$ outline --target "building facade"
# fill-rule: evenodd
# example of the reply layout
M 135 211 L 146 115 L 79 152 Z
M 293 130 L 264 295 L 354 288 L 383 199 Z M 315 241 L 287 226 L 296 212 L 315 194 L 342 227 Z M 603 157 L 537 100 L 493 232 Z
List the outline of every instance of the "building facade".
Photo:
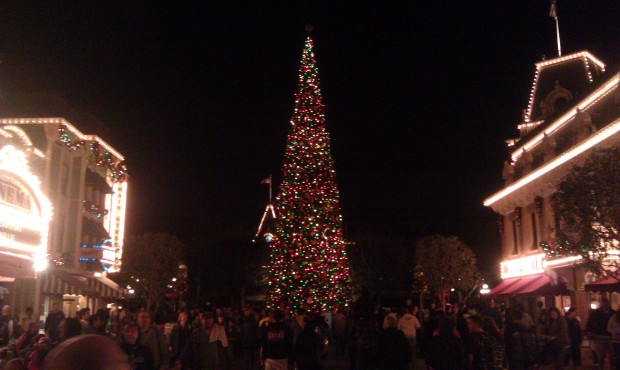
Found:
M 608 73 L 604 63 L 589 52 L 585 51 L 542 61 L 535 64 L 535 75 L 527 107 L 523 112 L 522 122 L 517 126 L 520 136 L 506 141 L 511 159 L 505 162 L 502 174 L 505 184 L 503 188 L 484 200 L 484 205 L 492 208 L 499 216 L 499 227 L 502 242 L 501 283 L 490 291 L 492 295 L 520 300 L 533 311 L 537 301 L 561 308 L 575 306 L 585 315 L 588 311 L 592 297 L 584 289 L 584 285 L 594 280 L 592 274 L 580 264 L 580 256 L 568 256 L 549 258 L 544 253 L 543 246 L 554 238 L 554 233 L 558 222 L 553 212 L 552 197 L 559 183 L 574 165 L 581 165 L 593 149 L 617 145 L 620 141 L 620 73 Z
M 9 293 L 3 300 L 21 312 L 27 307 L 33 307 L 36 313 L 44 317 L 53 302 L 59 303 L 67 315 L 73 316 L 78 309 L 88 307 L 94 311 L 119 298 L 123 290 L 107 275 L 120 271 L 123 245 L 127 196 L 127 173 L 123 156 L 99 136 L 85 133 L 79 129 L 80 122 L 57 117 L 13 115 L 12 107 L 6 108 L 7 101 L 0 99 L 0 155 L 21 166 L 12 172 L 0 166 L 0 184 L 3 188 L 0 203 L 0 280 Z M 31 212 L 22 219 L 14 216 L 15 212 Z M 33 222 L 38 225 L 35 229 L 28 224 Z

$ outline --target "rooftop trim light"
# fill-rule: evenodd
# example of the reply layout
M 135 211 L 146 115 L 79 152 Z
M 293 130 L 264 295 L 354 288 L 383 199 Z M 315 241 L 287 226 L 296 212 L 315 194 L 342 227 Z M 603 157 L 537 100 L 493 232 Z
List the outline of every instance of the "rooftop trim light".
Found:
M 611 80 L 582 101 L 574 108 L 570 110 L 562 116 L 546 129 L 524 144 L 515 148 L 511 155 L 513 161 L 515 161 L 523 154 L 523 150 L 529 150 L 541 142 L 545 135 L 549 135 L 556 131 L 576 115 L 577 109 L 584 110 L 608 94 L 612 89 L 616 87 L 620 81 L 620 73 L 614 76 Z
M 545 165 L 539 168 L 512 184 L 484 200 L 483 205 L 489 206 L 508 195 L 563 164 L 615 134 L 620 131 L 620 118 L 611 124 L 597 132 L 581 143 L 560 155 Z
M 568 61 L 570 60 L 582 58 L 585 64 L 589 79 L 592 81 L 591 74 L 588 68 L 589 64 L 587 59 L 591 60 L 605 72 L 605 64 L 600 60 L 587 51 L 586 51 L 576 53 L 535 63 L 536 69 L 534 80 L 530 94 L 525 120 L 528 123 L 531 119 L 531 115 L 533 107 L 533 101 L 537 87 L 540 71 L 546 67 Z
M 85 135 L 69 122 L 63 118 L 8 118 L 6 119 L 1 119 L 0 124 L 16 125 L 29 124 L 62 124 L 66 126 L 69 131 L 81 140 L 90 141 L 95 141 L 121 161 L 125 159 L 123 155 L 118 152 L 102 139 L 96 135 Z

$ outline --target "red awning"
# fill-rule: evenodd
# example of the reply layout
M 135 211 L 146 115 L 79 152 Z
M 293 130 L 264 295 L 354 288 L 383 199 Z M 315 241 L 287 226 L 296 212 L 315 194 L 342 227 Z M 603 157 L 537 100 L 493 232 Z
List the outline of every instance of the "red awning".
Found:
M 587 291 L 602 292 L 620 292 L 620 273 L 616 272 L 617 273 L 605 277 L 585 285 L 584 289 Z
M 567 295 L 572 292 L 568 289 L 567 290 L 566 284 L 559 279 L 554 283 L 546 274 L 538 274 L 506 279 L 489 293 L 492 295 L 503 296 L 528 296 Z M 497 290 L 505 283 L 506 283 L 505 288 Z
M 518 278 L 508 278 L 503 280 L 500 284 L 493 288 L 491 290 L 489 294 L 492 295 L 502 295 L 509 291 L 512 291 L 511 287 L 516 284 L 523 278 L 519 277 L 516 277 Z

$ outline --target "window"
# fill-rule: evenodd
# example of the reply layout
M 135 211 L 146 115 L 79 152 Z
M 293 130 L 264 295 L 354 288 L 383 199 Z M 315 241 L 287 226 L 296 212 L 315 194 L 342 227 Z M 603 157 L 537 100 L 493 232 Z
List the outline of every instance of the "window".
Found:
M 518 254 L 518 224 L 516 220 L 514 220 L 512 221 L 513 241 L 513 254 Z
M 533 243 L 532 248 L 532 250 L 538 249 L 537 248 L 539 243 L 537 230 L 536 213 L 537 212 L 532 212 L 531 215 L 532 236 Z

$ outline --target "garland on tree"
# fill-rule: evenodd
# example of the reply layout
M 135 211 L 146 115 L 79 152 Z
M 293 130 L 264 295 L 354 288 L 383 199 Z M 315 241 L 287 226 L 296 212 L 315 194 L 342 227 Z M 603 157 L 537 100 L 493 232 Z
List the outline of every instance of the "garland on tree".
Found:
M 267 302 L 270 307 L 283 309 L 290 312 L 302 308 L 319 311 L 347 305 L 350 297 L 348 259 L 346 254 L 342 231 L 338 189 L 336 185 L 334 163 L 331 155 L 329 135 L 324 126 L 325 120 L 312 39 L 307 37 L 303 51 L 299 73 L 299 81 L 283 165 L 283 177 L 276 203 L 278 217 L 274 239 L 270 246 L 270 267 L 268 273 Z

